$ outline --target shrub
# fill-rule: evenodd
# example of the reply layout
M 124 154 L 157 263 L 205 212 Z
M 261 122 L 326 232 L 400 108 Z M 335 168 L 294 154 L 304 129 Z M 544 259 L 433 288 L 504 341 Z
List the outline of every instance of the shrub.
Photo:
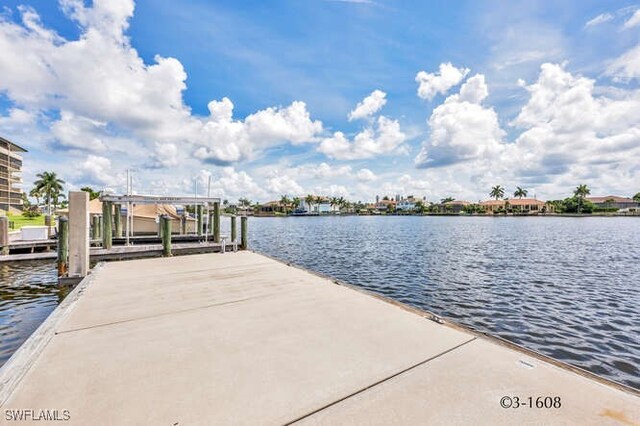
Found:
M 42 214 L 37 206 L 30 206 L 30 207 L 26 209 L 22 212 L 22 216 L 26 218 L 34 218 L 38 217 Z

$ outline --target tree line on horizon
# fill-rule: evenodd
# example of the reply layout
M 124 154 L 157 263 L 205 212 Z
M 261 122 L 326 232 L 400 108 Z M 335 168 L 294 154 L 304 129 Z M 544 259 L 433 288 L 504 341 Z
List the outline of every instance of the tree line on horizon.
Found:
M 41 199 L 46 205 L 47 214 L 51 214 L 59 207 L 66 207 L 67 201 L 64 192 L 65 181 L 59 178 L 54 171 L 45 171 L 36 175 L 37 178 L 28 194 L 28 196 L 36 199 L 36 205 L 31 204 L 27 194 L 23 192 L 24 215 L 37 215 L 42 214 L 39 207 Z M 279 202 L 284 214 L 292 214 L 303 201 L 311 206 L 327 202 L 333 207 L 337 206 L 341 209 L 352 209 L 356 211 L 366 208 L 367 204 L 361 201 L 352 202 L 342 197 L 326 197 L 309 194 L 303 197 L 290 197 L 286 195 L 282 195 Z M 556 213 L 591 213 L 595 210 L 595 206 L 585 198 L 592 193 L 586 184 L 580 184 L 574 190 L 572 196 L 561 200 L 554 200 L 546 202 L 554 206 Z M 239 198 L 237 205 L 231 204 L 228 200 L 224 200 L 223 204 L 225 211 L 240 209 L 246 210 L 259 208 L 260 204 L 252 201 L 247 198 Z M 423 213 L 438 211 L 438 207 L 454 200 L 453 196 L 440 199 L 440 203 L 426 203 L 419 199 L 416 203 L 416 211 Z M 501 185 L 494 185 L 489 192 L 489 196 L 496 200 L 505 199 L 505 188 Z M 88 185 L 80 189 L 89 193 L 90 200 L 98 198 L 102 195 L 102 191 L 95 190 Z M 526 197 L 530 191 L 517 185 L 513 196 L 520 199 Z M 476 203 L 465 207 L 465 213 L 481 213 L 481 207 Z M 631 198 L 640 204 L 640 191 Z M 390 200 L 385 195 L 382 200 Z M 388 208 L 392 208 L 390 203 Z

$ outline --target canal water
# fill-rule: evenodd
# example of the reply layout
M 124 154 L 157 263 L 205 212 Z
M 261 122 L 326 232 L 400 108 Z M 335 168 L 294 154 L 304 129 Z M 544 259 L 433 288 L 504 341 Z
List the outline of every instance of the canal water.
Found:
M 6 262 L 0 263 L 0 366 L 4 363 L 11 355 L 51 313 L 64 297 L 66 293 L 58 288 L 55 262 L 31 261 L 10 263 Z
M 339 279 L 436 314 L 484 332 L 501 337 L 608 378 L 640 389 L 640 222 L 639 218 L 481 217 L 399 217 L 319 217 L 249 218 L 249 238 L 253 249 Z M 0 264 L 0 365 L 4 362 L 61 300 L 55 281 L 54 265 L 50 262 L 34 263 Z M 223 234 L 229 222 L 224 220 Z

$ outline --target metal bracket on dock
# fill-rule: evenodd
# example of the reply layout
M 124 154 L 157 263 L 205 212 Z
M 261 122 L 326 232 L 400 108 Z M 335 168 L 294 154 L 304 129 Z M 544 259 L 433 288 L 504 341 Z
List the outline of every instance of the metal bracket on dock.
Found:
M 429 319 L 439 324 L 444 324 L 444 320 L 440 317 L 434 314 L 433 313 L 430 317 L 426 317 Z

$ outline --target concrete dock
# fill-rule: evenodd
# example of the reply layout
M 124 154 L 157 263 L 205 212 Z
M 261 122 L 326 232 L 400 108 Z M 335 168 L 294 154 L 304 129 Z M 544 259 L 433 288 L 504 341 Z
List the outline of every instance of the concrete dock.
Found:
M 55 424 L 155 424 L 178 425 L 209 424 L 471 424 L 640 424 L 640 396 L 632 391 L 454 325 L 432 321 L 426 313 L 404 307 L 263 256 L 246 252 L 147 259 L 101 264 L 69 296 L 0 371 L 0 402 L 4 421 L 17 410 L 66 410 L 70 421 Z M 537 397 L 559 398 L 560 407 L 535 408 Z M 534 407 L 525 406 L 531 396 Z

